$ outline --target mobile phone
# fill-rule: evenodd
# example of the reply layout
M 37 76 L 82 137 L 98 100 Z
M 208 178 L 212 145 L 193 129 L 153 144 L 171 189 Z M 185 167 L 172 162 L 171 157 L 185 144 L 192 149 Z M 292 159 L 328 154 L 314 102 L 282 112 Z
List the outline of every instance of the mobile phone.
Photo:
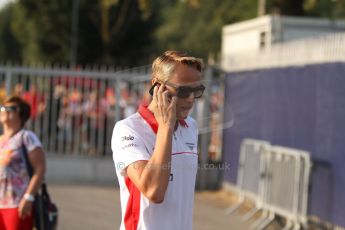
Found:
M 152 86 L 149 91 L 150 95 L 153 96 L 154 86 L 155 88 L 158 84 L 160 87 L 161 84 L 157 82 L 155 82 Z M 170 94 L 168 94 L 168 98 L 169 102 L 171 101 L 172 97 L 172 95 Z M 163 89 L 166 90 L 166 88 Z
M 153 96 L 154 87 L 158 86 L 156 85 L 161 85 L 157 82 L 155 82 L 152 86 L 149 91 L 150 95 Z

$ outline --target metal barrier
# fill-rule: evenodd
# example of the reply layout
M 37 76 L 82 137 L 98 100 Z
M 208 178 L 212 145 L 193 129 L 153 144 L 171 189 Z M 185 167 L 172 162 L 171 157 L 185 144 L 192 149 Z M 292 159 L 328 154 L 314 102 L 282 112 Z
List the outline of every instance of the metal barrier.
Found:
M 252 215 L 254 215 L 257 210 L 261 209 L 265 191 L 264 182 L 264 174 L 266 170 L 266 160 L 263 158 L 267 155 L 265 154 L 270 151 L 270 145 L 268 142 L 250 139 L 246 139 L 241 143 L 240 154 L 239 169 L 238 171 L 237 186 L 239 190 L 239 202 L 228 209 L 227 212 L 229 214 L 235 212 L 244 202 L 246 198 L 248 198 L 255 202 L 255 207 L 249 212 L 244 216 L 244 220 L 250 219 Z
M 48 68 L 41 67 L 31 68 L 15 66 L 8 67 L 0 66 L 0 80 L 7 95 L 17 95 L 28 101 L 32 109 L 32 115 L 26 127 L 38 134 L 46 151 L 50 153 L 103 156 L 111 154 L 110 143 L 113 128 L 116 121 L 135 112 L 137 105 L 144 100 L 150 77 L 150 72 L 147 66 L 130 70 L 116 71 L 112 69 L 96 69 L 70 70 L 62 67 Z
M 255 207 L 244 215 L 243 220 L 250 220 L 258 210 L 262 210 L 261 216 L 253 222 L 252 229 L 263 229 L 267 226 L 274 220 L 276 215 L 286 218 L 286 223 L 283 229 L 299 229 L 303 225 L 307 225 L 307 207 L 309 178 L 311 163 L 309 153 L 301 150 L 277 146 L 271 146 L 266 142 L 245 139 L 241 146 L 239 175 L 238 178 L 238 186 L 240 190 L 240 202 L 227 210 L 228 214 L 232 212 L 240 206 L 241 206 L 245 198 L 249 198 L 255 202 Z M 255 146 L 257 150 L 259 145 L 263 151 L 255 151 Z
M 267 218 L 262 221 L 257 221 L 252 225 L 260 229 L 265 228 L 274 218 L 276 214 L 285 217 L 287 221 L 284 229 L 290 229 L 292 226 L 295 229 L 299 229 L 301 224 L 306 224 L 307 220 L 307 202 L 310 166 L 311 165 L 309 155 L 307 152 L 295 149 L 277 146 L 273 146 L 268 156 L 267 170 L 265 182 L 266 192 L 264 200 L 263 209 L 268 212 Z

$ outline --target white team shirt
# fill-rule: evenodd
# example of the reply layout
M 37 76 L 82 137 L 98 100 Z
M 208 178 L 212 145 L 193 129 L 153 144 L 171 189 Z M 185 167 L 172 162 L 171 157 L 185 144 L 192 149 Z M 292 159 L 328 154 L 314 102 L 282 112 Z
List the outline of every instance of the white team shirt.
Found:
M 132 230 L 136 229 L 145 230 L 191 230 L 193 220 L 194 192 L 198 161 L 197 144 L 198 132 L 196 123 L 194 119 L 189 117 L 179 123 L 178 127 L 173 136 L 172 145 L 171 174 L 163 202 L 159 204 L 152 203 L 139 191 L 126 174 L 125 169 L 128 165 L 141 160 L 149 160 L 153 152 L 156 140 L 156 133 L 158 128 L 158 124 L 153 115 L 146 107 L 140 106 L 138 112 L 123 120 L 116 123 L 113 131 L 112 142 L 113 158 L 120 187 L 120 192 L 122 219 L 120 230 Z

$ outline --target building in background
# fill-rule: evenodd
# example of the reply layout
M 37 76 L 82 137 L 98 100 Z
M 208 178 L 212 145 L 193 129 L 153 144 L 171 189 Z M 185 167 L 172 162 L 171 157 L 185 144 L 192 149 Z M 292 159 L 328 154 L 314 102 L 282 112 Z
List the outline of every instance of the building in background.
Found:
M 260 17 L 254 19 L 228 25 L 223 27 L 222 36 L 222 58 L 226 57 L 249 52 L 256 52 L 265 49 L 269 49 L 273 44 L 306 38 L 325 35 L 337 32 L 341 32 L 345 31 L 345 21 L 336 21 L 328 19 L 284 16 L 268 15 Z

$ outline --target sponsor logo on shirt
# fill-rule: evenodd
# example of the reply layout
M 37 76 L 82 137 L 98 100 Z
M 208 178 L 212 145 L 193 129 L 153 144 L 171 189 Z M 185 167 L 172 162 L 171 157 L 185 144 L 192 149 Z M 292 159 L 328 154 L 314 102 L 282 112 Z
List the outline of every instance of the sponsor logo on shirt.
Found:
M 130 135 L 128 136 L 122 136 L 121 139 L 122 143 L 124 141 L 134 140 L 134 137 Z
M 137 147 L 137 144 L 131 143 L 129 144 L 128 144 L 124 146 L 120 147 L 123 149 L 121 150 L 124 150 L 131 147 Z

